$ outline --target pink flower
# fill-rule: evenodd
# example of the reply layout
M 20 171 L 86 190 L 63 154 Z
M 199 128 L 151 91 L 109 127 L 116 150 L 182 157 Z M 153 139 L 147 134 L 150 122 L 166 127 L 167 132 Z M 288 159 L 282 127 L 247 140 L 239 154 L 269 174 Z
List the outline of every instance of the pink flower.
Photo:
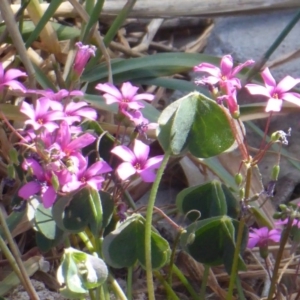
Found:
M 32 158 L 24 159 L 22 166 L 24 170 L 28 170 L 29 168 L 32 170 L 33 174 L 36 178 L 36 180 L 27 183 L 19 189 L 18 194 L 21 198 L 28 200 L 32 196 L 36 194 L 40 194 L 45 208 L 51 207 L 55 201 L 57 196 L 55 189 L 52 185 L 51 179 L 53 175 L 51 172 L 46 172 L 38 162 Z M 60 174 L 56 174 L 59 178 L 60 183 L 63 183 L 62 177 L 60 178 Z
M 24 101 L 22 103 L 20 110 L 21 112 L 29 117 L 29 119 L 25 121 L 25 125 L 31 125 L 35 131 L 43 127 L 45 127 L 49 132 L 53 132 L 57 127 L 58 129 L 58 124 L 52 121 L 63 119 L 64 115 L 62 111 L 49 111 L 51 103 L 51 100 L 45 98 L 41 98 L 36 100 L 36 105 L 34 109 L 31 105 Z
M 300 106 L 300 95 L 292 92 L 287 92 L 290 90 L 296 85 L 300 82 L 300 79 L 295 79 L 291 76 L 287 76 L 283 78 L 277 85 L 275 80 L 267 67 L 261 74 L 265 84 L 265 87 L 259 85 L 253 84 L 248 84 L 245 86 L 251 94 L 256 95 L 262 95 L 268 97 L 268 102 L 265 111 L 268 112 L 272 111 L 276 112 L 280 111 L 282 106 L 283 100 L 293 103 Z
M 138 87 L 132 86 L 130 82 L 124 82 L 121 87 L 119 91 L 114 85 L 108 83 L 102 84 L 101 83 L 96 85 L 96 89 L 105 93 L 103 96 L 105 99 L 107 104 L 109 105 L 113 103 L 119 103 L 119 110 L 125 110 L 130 109 L 137 110 L 145 106 L 137 101 L 144 100 L 153 101 L 154 95 L 147 93 L 137 94 Z
M 85 67 L 91 56 L 95 56 L 96 47 L 92 45 L 83 45 L 82 42 L 77 42 L 76 45 L 78 49 L 75 57 L 74 64 L 73 68 L 75 72 L 78 76 L 80 76 L 84 70 Z
M 83 119 L 81 118 L 86 118 L 90 120 L 96 120 L 97 118 L 97 114 L 96 110 L 89 106 L 88 103 L 84 102 L 85 101 L 82 101 L 78 102 L 71 102 L 67 104 L 64 110 L 64 112 L 66 115 L 66 121 L 70 124 L 74 123 L 75 122 L 79 122 Z
M 287 219 L 276 221 L 275 224 L 278 225 L 284 225 L 288 224 L 289 220 L 289 218 L 285 218 Z M 292 223 L 293 228 L 295 226 L 297 226 L 300 230 L 300 223 L 299 219 L 294 219 Z
M 196 81 L 196 83 L 203 84 L 215 85 L 219 82 L 220 87 L 224 87 L 228 84 L 236 88 L 241 88 L 241 83 L 239 79 L 234 76 L 238 73 L 245 67 L 250 65 L 255 62 L 252 60 L 248 60 L 244 63 L 237 66 L 237 67 L 233 68 L 233 60 L 231 55 L 226 55 L 221 58 L 220 68 L 208 63 L 202 63 L 194 67 L 194 71 L 209 73 L 211 75 L 201 80 Z
M 2 63 L 0 63 L 0 91 L 3 90 L 4 86 L 7 86 L 14 90 L 20 90 L 25 93 L 26 89 L 21 83 L 16 80 L 15 79 L 19 77 L 26 76 L 27 76 L 27 74 L 17 69 L 9 69 L 8 71 L 4 72 L 4 69 Z
M 124 180 L 137 173 L 141 177 L 144 182 L 154 182 L 156 175 L 154 171 L 155 169 L 159 168 L 163 158 L 163 155 L 153 157 L 147 160 L 149 153 L 150 147 L 138 140 L 135 140 L 133 148 L 133 151 L 126 147 L 121 145 L 113 148 L 111 152 L 121 158 L 124 162 L 117 167 L 116 171 L 119 177 Z
M 263 227 L 258 229 L 252 228 L 249 234 L 249 238 L 247 247 L 251 249 L 255 247 L 256 245 L 259 247 L 264 247 L 268 245 L 269 241 L 278 242 L 280 241 L 281 235 L 281 231 L 278 229 L 274 229 L 270 230 L 266 227 Z
M 82 91 L 78 90 L 69 91 L 65 89 L 62 89 L 57 92 L 51 91 L 53 90 L 47 89 L 49 90 L 28 90 L 26 91 L 27 93 L 38 94 L 43 96 L 51 100 L 60 102 L 62 100 L 67 97 L 72 97 L 76 96 L 80 97 L 84 95 L 84 94 Z
M 99 161 L 95 163 L 88 168 L 86 168 L 87 166 L 87 159 L 86 161 L 86 165 L 80 170 L 75 174 L 72 175 L 72 180 L 67 183 L 62 187 L 62 191 L 65 192 L 69 192 L 74 191 L 85 186 L 89 186 L 97 191 L 101 189 L 102 182 L 104 181 L 102 174 L 105 173 L 112 171 L 111 167 L 105 162 L 103 161 Z

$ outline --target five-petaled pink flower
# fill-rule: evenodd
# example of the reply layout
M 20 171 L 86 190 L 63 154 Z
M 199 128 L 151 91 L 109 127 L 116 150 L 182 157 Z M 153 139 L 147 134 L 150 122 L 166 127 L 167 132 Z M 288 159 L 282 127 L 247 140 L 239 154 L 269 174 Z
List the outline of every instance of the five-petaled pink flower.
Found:
M 229 84 L 234 87 L 240 89 L 241 85 L 240 79 L 236 78 L 237 73 L 238 73 L 245 67 L 253 64 L 255 62 L 252 60 L 248 60 L 244 63 L 237 66 L 233 69 L 233 60 L 231 55 L 226 55 L 221 58 L 220 68 L 217 67 L 209 63 L 202 63 L 194 67 L 194 71 L 204 72 L 212 75 L 202 79 L 195 82 L 199 84 L 203 84 L 214 85 L 219 84 L 221 88 L 225 87 L 228 83 Z
M 117 167 L 116 171 L 119 177 L 124 180 L 137 173 L 141 177 L 144 182 L 154 182 L 156 175 L 154 170 L 160 167 L 163 158 L 163 154 L 149 159 L 148 158 L 150 147 L 138 140 L 135 140 L 133 148 L 133 151 L 127 147 L 122 145 L 113 148 L 111 152 L 121 158 L 124 162 Z
M 19 81 L 15 80 L 16 78 L 24 76 L 27 76 L 27 74 L 17 69 L 9 69 L 9 70 L 5 72 L 3 66 L 1 62 L 0 65 L 0 91 L 3 90 L 4 86 L 7 86 L 14 90 L 20 90 L 25 93 L 26 89 Z
M 269 230 L 267 227 L 263 227 L 258 229 L 253 228 L 249 229 L 251 230 L 249 234 L 248 244 L 247 247 L 251 249 L 255 247 L 255 246 L 262 247 L 266 247 L 270 241 L 277 242 L 279 242 L 281 237 L 281 232 L 279 229 L 275 229 Z
M 275 80 L 267 67 L 261 74 L 265 84 L 265 87 L 255 84 L 248 84 L 245 86 L 251 94 L 256 95 L 262 95 L 268 97 L 268 102 L 265 111 L 268 112 L 274 111 L 275 112 L 279 112 L 282 106 L 283 100 L 293 103 L 300 106 L 300 95 L 296 93 L 287 91 L 291 90 L 296 84 L 300 83 L 300 78 L 296 79 L 290 76 L 283 78 L 277 85 Z
M 154 99 L 154 95 L 147 93 L 136 94 L 139 88 L 135 86 L 132 86 L 130 82 L 124 82 L 121 87 L 120 90 L 113 85 L 108 83 L 102 84 L 101 83 L 96 85 L 96 89 L 100 91 L 104 92 L 103 96 L 105 99 L 107 104 L 109 105 L 113 103 L 119 103 L 119 110 L 127 110 L 128 108 L 133 110 L 137 110 L 144 107 L 144 104 L 137 102 L 141 100 L 146 100 L 151 101 Z
M 98 161 L 89 167 L 87 169 L 88 161 L 86 158 L 86 165 L 80 170 L 75 174 L 72 175 L 72 180 L 71 180 L 62 187 L 62 191 L 65 192 L 69 192 L 77 190 L 85 186 L 88 186 L 92 188 L 97 191 L 101 189 L 102 182 L 104 181 L 102 174 L 105 173 L 112 171 L 111 167 L 104 161 Z
M 51 104 L 51 100 L 45 98 L 41 98 L 36 100 L 36 105 L 34 109 L 31 105 L 24 101 L 22 103 L 20 110 L 21 112 L 29 117 L 29 119 L 25 121 L 25 125 L 31 125 L 35 131 L 43 127 L 45 127 L 49 132 L 53 132 L 56 128 L 60 127 L 54 121 L 60 120 L 64 118 L 64 113 L 61 111 L 49 111 Z
M 40 194 L 45 208 L 51 207 L 55 201 L 57 196 L 55 189 L 52 185 L 51 179 L 53 175 L 51 172 L 45 171 L 42 167 L 36 160 L 31 158 L 26 158 L 22 165 L 25 170 L 32 169 L 33 174 L 36 178 L 36 180 L 28 182 L 19 189 L 18 194 L 21 198 L 28 200 L 32 196 L 36 194 Z M 57 174 L 60 183 L 63 183 L 64 176 L 59 176 L 63 174 Z

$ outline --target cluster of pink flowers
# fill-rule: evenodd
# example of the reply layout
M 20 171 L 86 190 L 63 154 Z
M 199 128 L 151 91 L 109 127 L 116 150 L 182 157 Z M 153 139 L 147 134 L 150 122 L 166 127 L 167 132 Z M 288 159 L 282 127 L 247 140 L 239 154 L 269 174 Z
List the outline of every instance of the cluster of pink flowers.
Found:
M 20 107 L 20 111 L 27 116 L 21 142 L 25 146 L 24 157 L 22 167 L 26 174 L 27 181 L 19 190 L 17 195 L 26 200 L 37 194 L 46 208 L 51 207 L 59 196 L 74 192 L 86 186 L 96 190 L 101 190 L 104 179 L 103 174 L 111 172 L 112 168 L 104 161 L 98 161 L 91 165 L 83 154 L 81 150 L 95 142 L 96 136 L 91 132 L 82 132 L 81 123 L 84 119 L 97 120 L 97 112 L 85 102 L 79 99 L 85 95 L 79 90 L 68 91 L 64 89 L 54 92 L 50 90 L 28 90 L 19 82 L 15 79 L 26 74 L 17 70 L 13 69 L 5 73 L 0 65 L 0 89 L 5 86 L 31 94 L 40 96 L 33 104 L 23 101 Z M 117 156 L 123 160 L 116 170 L 117 175 L 123 181 L 135 174 L 139 175 L 145 182 L 153 182 L 155 178 L 155 170 L 161 163 L 163 156 L 159 156 L 148 159 L 149 151 L 149 146 L 138 140 L 133 140 L 132 149 L 123 145 L 118 145 L 112 150 L 112 154 Z M 119 111 L 124 117 L 129 119 L 143 134 L 147 128 L 148 120 L 144 118 L 140 110 L 145 106 L 139 100 L 153 101 L 154 96 L 146 93 L 138 94 L 138 88 L 127 82 L 122 85 L 121 90 L 110 84 L 98 84 L 97 89 L 104 92 L 104 97 L 108 104 L 119 102 Z M 77 43 L 78 51 L 75 58 L 72 72 L 76 78 L 80 77 L 90 57 L 95 54 L 95 48 Z
M 237 93 L 237 89 L 241 89 L 241 82 L 236 76 L 243 68 L 252 65 L 255 61 L 249 60 L 233 69 L 233 60 L 230 55 L 226 55 L 221 59 L 220 68 L 208 63 L 202 63 L 194 67 L 194 71 L 209 73 L 211 75 L 200 80 L 196 80 L 196 84 L 201 84 L 208 85 L 219 103 L 221 103 L 225 100 L 228 108 L 232 116 L 239 117 L 239 108 L 236 97 Z M 300 106 L 300 95 L 289 91 L 293 88 L 300 82 L 300 78 L 296 79 L 290 76 L 286 76 L 277 85 L 275 80 L 271 74 L 269 69 L 265 68 L 261 73 L 265 86 L 254 84 L 248 84 L 244 87 L 249 91 L 250 94 L 257 95 L 261 95 L 266 97 L 268 101 L 265 111 L 268 112 L 280 112 L 284 100 Z
M 99 84 L 95 87 L 98 91 L 104 92 L 103 96 L 108 104 L 118 103 L 118 107 L 119 113 L 132 122 L 135 126 L 138 132 L 143 134 L 149 128 L 149 121 L 143 117 L 141 110 L 144 106 L 139 100 L 146 100 L 151 101 L 154 99 L 154 95 L 147 93 L 138 94 L 138 87 L 132 86 L 130 82 L 124 82 L 120 89 L 109 83 Z M 163 159 L 163 155 L 158 156 L 148 159 L 149 151 L 149 146 L 138 140 L 135 140 L 133 144 L 133 150 L 123 145 L 120 145 L 114 148 L 111 152 L 123 160 L 124 162 L 117 167 L 116 172 L 121 180 L 125 180 L 136 173 L 146 182 L 153 182 L 155 179 L 155 174 L 154 170 L 159 167 Z M 151 126 L 156 127 L 153 123 Z
M 20 111 L 29 118 L 24 122 L 27 126 L 24 135 L 25 140 L 33 145 L 34 152 L 30 152 L 24 160 L 22 164 L 23 169 L 29 172 L 34 178 L 21 187 L 18 193 L 20 197 L 27 199 L 36 194 L 40 194 L 42 200 L 46 208 L 51 207 L 55 201 L 58 194 L 75 191 L 80 188 L 87 185 L 97 190 L 101 190 L 101 184 L 104 180 L 102 174 L 112 170 L 108 164 L 103 161 L 99 161 L 88 167 L 88 158 L 83 156 L 82 149 L 95 141 L 96 137 L 92 134 L 87 132 L 83 133 L 79 124 L 84 118 L 95 120 L 97 116 L 96 111 L 88 105 L 85 101 L 73 102 L 72 100 L 74 96 L 83 96 L 82 91 L 74 91 L 70 93 L 64 89 L 56 93 L 49 91 L 35 91 L 43 96 L 37 99 L 34 106 L 23 101 Z

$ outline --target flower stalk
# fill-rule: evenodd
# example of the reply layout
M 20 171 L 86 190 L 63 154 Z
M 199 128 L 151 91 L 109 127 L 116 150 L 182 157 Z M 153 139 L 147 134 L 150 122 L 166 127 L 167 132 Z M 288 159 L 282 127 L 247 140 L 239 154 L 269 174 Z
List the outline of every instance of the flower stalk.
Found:
M 152 219 L 154 206 L 159 185 L 162 178 L 163 173 L 167 165 L 168 161 L 170 157 L 170 153 L 166 152 L 164 156 L 161 164 L 157 172 L 156 178 L 154 182 L 150 193 L 148 205 L 146 214 L 145 231 L 145 247 L 146 269 L 147 282 L 148 298 L 150 300 L 155 300 L 154 286 L 153 281 L 152 261 L 151 252 L 151 239 Z

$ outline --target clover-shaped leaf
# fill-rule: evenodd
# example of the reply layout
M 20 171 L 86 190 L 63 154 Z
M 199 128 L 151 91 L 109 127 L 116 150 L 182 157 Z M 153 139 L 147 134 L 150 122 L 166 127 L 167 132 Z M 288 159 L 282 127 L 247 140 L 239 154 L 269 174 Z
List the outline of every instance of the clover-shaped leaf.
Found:
M 229 122 L 229 116 L 224 109 L 219 106 L 216 102 L 197 92 L 193 92 L 169 105 L 161 114 L 158 120 L 159 126 L 157 132 L 157 137 L 162 147 L 166 151 L 170 151 L 174 155 L 178 155 L 188 151 L 195 156 L 201 158 L 206 158 L 215 156 L 227 150 L 234 145 L 235 140 Z
M 105 237 L 103 243 L 103 252 L 105 260 L 109 265 L 115 268 L 120 268 L 133 266 L 138 261 L 145 267 L 145 220 L 141 215 L 135 214 L 126 219 L 123 223 L 119 223 L 119 226 Z M 153 230 L 151 234 L 152 260 L 152 265 L 153 269 L 161 268 L 168 261 L 170 254 L 170 248 L 168 242 L 164 239 L 156 232 Z
M 224 264 L 227 272 L 230 274 L 233 259 L 239 221 L 233 219 L 227 216 L 217 216 L 196 222 L 187 227 L 185 232 L 181 237 L 181 245 L 193 258 L 199 262 L 212 266 Z M 244 227 L 241 248 L 241 253 L 245 250 L 248 237 L 248 231 L 246 227 Z M 246 270 L 241 256 L 239 256 L 239 262 L 238 266 L 239 270 Z

